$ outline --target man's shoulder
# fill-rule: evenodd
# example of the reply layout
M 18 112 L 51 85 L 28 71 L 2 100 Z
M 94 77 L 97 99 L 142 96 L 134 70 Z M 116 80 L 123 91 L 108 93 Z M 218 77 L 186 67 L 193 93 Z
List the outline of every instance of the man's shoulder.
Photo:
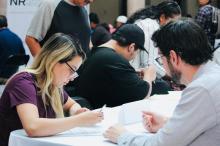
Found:
M 194 77 L 193 81 L 189 84 L 189 87 L 194 88 L 198 88 L 196 87 L 203 89 L 201 88 L 208 90 L 208 91 L 212 91 L 212 90 L 216 89 L 220 90 L 220 85 L 219 87 L 220 81 L 220 75 L 219 77 L 220 71 L 220 66 L 215 63 L 216 62 L 210 61 L 209 62 L 202 66 L 201 68 Z
M 118 61 L 122 62 L 126 61 L 126 59 L 115 51 L 114 49 L 106 47 L 97 47 L 92 49 L 95 49 L 92 52 L 92 53 L 91 57 L 93 58 L 97 58 L 114 62 Z
M 100 47 L 96 47 L 92 48 L 92 55 L 91 56 L 106 57 L 110 55 L 111 57 L 111 55 L 116 56 L 118 56 L 116 52 L 117 51 L 115 51 L 111 48 L 99 46 Z
M 11 29 L 6 28 L 0 31 L 0 38 L 3 38 L 1 37 L 6 38 L 10 40 L 23 42 L 22 41 L 21 38 L 15 33 L 10 30 Z
M 61 1 L 62 0 L 42 0 L 39 5 L 40 10 L 41 9 L 45 9 L 52 10 L 56 8 L 57 6 Z
M 209 5 L 204 5 L 206 6 L 203 6 L 200 8 L 199 9 L 200 12 L 207 13 L 211 13 L 213 10 L 213 6 Z

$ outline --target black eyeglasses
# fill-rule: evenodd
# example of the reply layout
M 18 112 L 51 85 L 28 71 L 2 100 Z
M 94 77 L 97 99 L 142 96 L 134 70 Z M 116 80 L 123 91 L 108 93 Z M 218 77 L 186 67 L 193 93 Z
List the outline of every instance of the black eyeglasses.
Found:
M 156 62 L 160 65 L 162 66 L 163 64 L 162 57 L 164 57 L 164 55 L 160 55 L 159 57 L 155 58 Z
M 73 78 L 75 78 L 79 76 L 75 69 L 74 69 L 66 62 L 64 63 L 70 68 Z

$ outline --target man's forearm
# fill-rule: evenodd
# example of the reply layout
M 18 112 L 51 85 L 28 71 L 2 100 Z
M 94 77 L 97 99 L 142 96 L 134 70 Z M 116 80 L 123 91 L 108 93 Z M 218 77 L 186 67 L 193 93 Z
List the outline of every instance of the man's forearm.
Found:
M 28 46 L 31 53 L 34 58 L 40 51 L 41 49 L 41 47 L 39 43 L 38 40 L 37 40 L 34 38 L 30 36 L 26 36 L 26 39 L 25 39 L 27 46 Z

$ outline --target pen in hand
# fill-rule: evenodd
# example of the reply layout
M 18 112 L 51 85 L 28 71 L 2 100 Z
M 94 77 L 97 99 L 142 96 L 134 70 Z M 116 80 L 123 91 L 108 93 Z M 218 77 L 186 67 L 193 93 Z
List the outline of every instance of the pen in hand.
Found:
M 106 106 L 106 104 L 104 104 L 102 108 L 101 107 L 100 112 L 103 112 Z

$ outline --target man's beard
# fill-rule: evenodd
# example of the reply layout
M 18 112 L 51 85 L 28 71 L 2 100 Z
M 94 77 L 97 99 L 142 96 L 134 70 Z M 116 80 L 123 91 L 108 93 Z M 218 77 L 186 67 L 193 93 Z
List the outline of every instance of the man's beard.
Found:
M 181 72 L 176 70 L 176 68 L 175 70 L 173 66 L 170 62 L 169 60 L 168 62 L 168 66 L 170 71 L 171 77 L 174 83 L 175 82 L 177 84 L 181 84 L 181 81 L 180 83 L 182 73 Z

